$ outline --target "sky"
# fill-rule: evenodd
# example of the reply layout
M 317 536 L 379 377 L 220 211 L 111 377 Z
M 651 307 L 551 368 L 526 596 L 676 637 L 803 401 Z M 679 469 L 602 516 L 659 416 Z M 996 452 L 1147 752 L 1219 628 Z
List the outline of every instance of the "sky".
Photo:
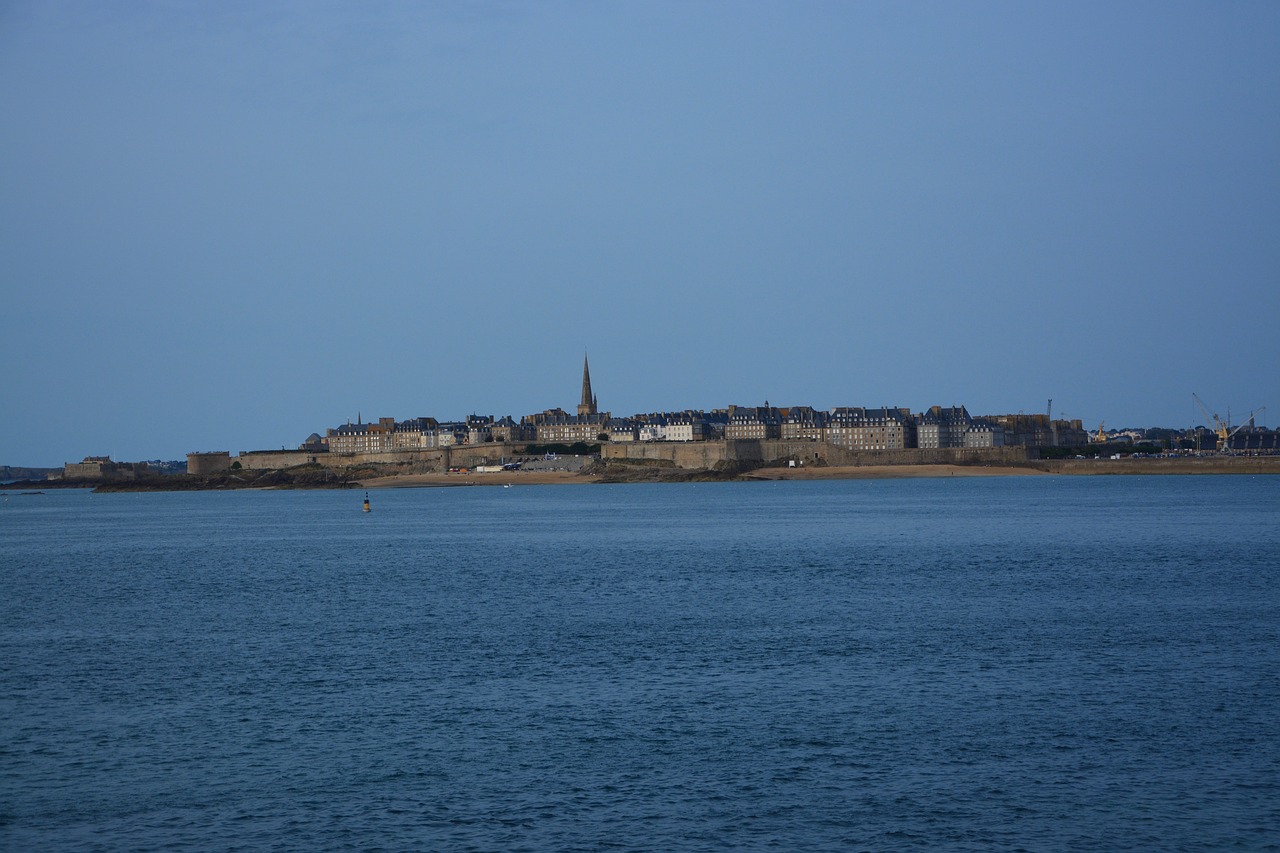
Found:
M 1280 4 L 1272 2 L 561 2 L 7 2 L 0 16 L 0 464 L 51 466 L 107 453 L 117 460 L 181 459 L 188 451 L 278 449 L 355 419 L 523 415 L 578 404 L 584 354 L 601 408 L 616 414 L 740 405 L 967 407 L 972 415 L 1046 411 L 1110 428 L 1204 424 L 1192 393 L 1225 418 L 1269 406 L 1260 423 L 1280 421 Z

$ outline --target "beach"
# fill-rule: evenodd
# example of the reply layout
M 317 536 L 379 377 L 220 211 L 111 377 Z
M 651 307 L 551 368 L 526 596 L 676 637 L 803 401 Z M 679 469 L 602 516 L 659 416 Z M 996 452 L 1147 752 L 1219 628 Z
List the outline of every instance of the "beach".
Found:
M 907 478 L 1042 475 L 1048 472 L 1031 468 L 935 464 L 923 465 L 834 466 L 785 468 L 775 467 L 757 469 L 741 476 L 741 480 L 810 480 Z M 595 483 L 602 480 L 602 476 L 563 471 L 517 471 L 485 473 L 438 473 L 410 474 L 361 480 L 361 486 L 368 489 L 474 486 L 538 485 Z

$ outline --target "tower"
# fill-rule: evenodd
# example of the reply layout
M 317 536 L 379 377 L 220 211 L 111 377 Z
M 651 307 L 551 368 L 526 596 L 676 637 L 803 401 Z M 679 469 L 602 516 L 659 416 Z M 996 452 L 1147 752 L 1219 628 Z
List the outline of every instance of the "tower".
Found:
M 577 413 L 579 417 L 593 415 L 597 413 L 597 403 L 592 391 L 587 357 L 584 354 L 584 362 L 581 401 L 577 408 Z

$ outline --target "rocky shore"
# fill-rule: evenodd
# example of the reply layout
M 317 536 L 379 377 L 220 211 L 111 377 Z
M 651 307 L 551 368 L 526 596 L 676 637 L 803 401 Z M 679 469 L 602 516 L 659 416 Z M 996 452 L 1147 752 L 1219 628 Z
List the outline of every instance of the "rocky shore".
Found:
M 357 488 L 360 484 L 350 473 L 323 468 L 319 466 L 302 466 L 293 469 L 250 471 L 226 471 L 211 475 L 197 476 L 185 474 L 141 477 L 137 479 L 104 480 L 87 478 L 66 478 L 55 480 L 37 480 L 16 482 L 4 486 L 5 490 L 12 492 L 21 489 L 51 489 L 91 488 L 95 493 L 228 490 L 252 488 L 261 489 L 304 489 Z

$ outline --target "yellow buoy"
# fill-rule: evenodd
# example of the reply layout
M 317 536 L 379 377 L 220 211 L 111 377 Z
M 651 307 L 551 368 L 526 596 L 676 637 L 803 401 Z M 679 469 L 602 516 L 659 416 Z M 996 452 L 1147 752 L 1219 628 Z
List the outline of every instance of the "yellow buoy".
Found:
M 367 491 L 365 497 L 363 504 L 363 512 L 371 512 L 371 508 L 369 499 Z

